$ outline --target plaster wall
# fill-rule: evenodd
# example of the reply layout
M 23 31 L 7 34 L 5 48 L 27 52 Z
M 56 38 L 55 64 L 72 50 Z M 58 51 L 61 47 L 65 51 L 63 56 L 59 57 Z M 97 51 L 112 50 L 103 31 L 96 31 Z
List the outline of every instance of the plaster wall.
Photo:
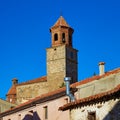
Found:
M 16 106 L 16 105 L 8 102 L 1 99 L 0 100 L 0 113 L 1 113 L 11 108 L 12 107 Z
M 69 117 L 69 110 L 64 112 L 60 111 L 58 111 L 59 107 L 63 105 L 64 104 L 66 104 L 67 100 L 66 102 L 66 97 L 63 97 L 49 101 L 39 104 L 34 105 L 36 106 L 30 107 L 27 109 L 22 110 L 18 112 L 14 113 L 10 115 L 5 116 L 3 119 L 4 120 L 9 120 L 7 119 L 14 120 L 22 120 L 24 119 L 26 115 L 31 114 L 32 116 L 35 112 L 36 116 L 36 120 L 46 120 L 45 118 L 45 113 L 44 109 L 47 105 L 48 111 L 48 118 L 47 120 L 67 120 L 71 119 Z M 33 114 L 30 113 L 30 111 L 33 111 Z
M 107 76 L 104 78 L 98 79 L 100 80 L 95 80 L 91 82 L 81 85 L 77 87 L 78 89 L 77 95 L 79 100 L 80 97 L 81 98 L 87 97 L 90 96 L 104 92 L 108 91 L 115 88 L 119 83 L 120 85 L 120 73 L 116 73 L 118 74 L 112 74 L 108 76 Z
M 24 102 L 28 100 L 36 97 L 41 95 L 42 94 L 49 92 L 48 91 L 47 87 L 48 89 L 48 83 L 46 82 L 39 82 L 41 83 L 37 83 L 29 84 L 25 85 L 17 86 L 17 103 L 19 104 Z
M 120 103 L 119 99 L 115 100 L 112 100 L 105 102 L 95 104 L 91 105 L 87 105 L 86 107 L 86 105 L 83 107 L 78 107 L 76 108 L 71 110 L 71 120 L 89 120 L 88 117 L 88 113 L 91 112 L 95 112 L 96 116 L 96 120 L 120 120 L 120 114 L 119 116 L 120 112 L 120 105 L 119 101 Z

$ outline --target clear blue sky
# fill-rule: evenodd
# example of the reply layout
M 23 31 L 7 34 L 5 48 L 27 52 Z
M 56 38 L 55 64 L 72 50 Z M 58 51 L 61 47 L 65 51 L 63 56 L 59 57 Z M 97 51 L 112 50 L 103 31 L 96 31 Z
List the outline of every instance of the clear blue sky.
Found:
M 78 57 L 79 65 L 78 63 L 79 69 L 78 71 L 79 75 L 79 80 L 87 78 L 92 76 L 95 71 L 98 75 L 98 62 L 102 61 L 106 62 L 106 71 L 108 71 L 120 67 L 120 4 L 119 0 L 0 0 L 0 86 L 1 84 L 0 91 L 0 98 L 4 98 L 8 90 L 11 86 L 11 80 L 14 78 L 18 78 L 20 83 L 22 82 L 46 75 L 46 48 L 50 47 L 51 43 L 51 37 L 49 29 L 56 21 L 60 17 L 61 13 L 71 27 L 74 28 L 73 41 L 73 47 L 79 50 Z

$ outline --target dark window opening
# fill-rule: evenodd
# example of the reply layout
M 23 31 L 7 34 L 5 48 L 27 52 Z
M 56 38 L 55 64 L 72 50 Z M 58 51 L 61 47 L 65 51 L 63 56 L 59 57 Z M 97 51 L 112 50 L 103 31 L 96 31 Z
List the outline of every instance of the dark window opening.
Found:
M 70 58 L 73 59 L 74 57 L 74 56 L 73 52 L 70 52 Z
M 46 105 L 44 108 L 44 118 L 47 119 L 48 119 L 48 107 Z
M 54 35 L 54 40 L 57 41 L 58 39 L 58 34 L 56 32 Z
M 33 113 L 33 110 L 30 110 L 32 111 L 28 111 L 31 113 Z
M 72 37 L 73 36 L 69 35 L 69 40 L 70 46 L 72 43 Z
M 94 112 L 88 112 L 88 120 L 96 120 L 96 113 Z
M 65 33 L 62 33 L 62 42 L 65 43 Z
M 67 98 L 63 99 L 65 100 L 65 104 L 67 104 L 69 101 L 69 99 Z

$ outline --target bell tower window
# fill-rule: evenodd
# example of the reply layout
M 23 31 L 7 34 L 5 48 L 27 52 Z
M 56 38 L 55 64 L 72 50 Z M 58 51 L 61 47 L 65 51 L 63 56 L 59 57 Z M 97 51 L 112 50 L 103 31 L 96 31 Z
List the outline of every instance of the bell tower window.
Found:
M 69 35 L 69 40 L 71 44 L 72 38 L 72 37 L 73 36 Z
M 56 32 L 54 35 L 54 40 L 57 41 L 58 39 L 58 34 Z
M 62 33 L 62 42 L 65 43 L 65 33 Z

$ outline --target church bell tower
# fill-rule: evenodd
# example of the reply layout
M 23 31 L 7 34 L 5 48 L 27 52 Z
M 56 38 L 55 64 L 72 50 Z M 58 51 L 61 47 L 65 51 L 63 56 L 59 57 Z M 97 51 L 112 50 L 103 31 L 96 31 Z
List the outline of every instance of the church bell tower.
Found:
M 61 15 L 60 17 L 54 25 L 50 28 L 51 36 L 51 47 L 49 48 L 47 48 L 47 80 L 49 84 L 52 88 L 54 91 L 57 88 L 61 87 L 64 82 L 64 77 L 71 77 L 72 79 L 71 83 L 77 82 L 78 63 L 77 60 L 77 50 L 73 48 L 72 41 L 72 35 L 74 31 L 67 23 L 63 17 Z

